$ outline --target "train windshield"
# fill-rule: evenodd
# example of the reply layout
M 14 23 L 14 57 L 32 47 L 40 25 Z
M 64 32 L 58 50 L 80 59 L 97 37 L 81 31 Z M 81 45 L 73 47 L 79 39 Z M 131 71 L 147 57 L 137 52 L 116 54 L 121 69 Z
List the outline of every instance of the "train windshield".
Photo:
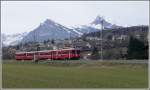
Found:
M 80 50 L 77 50 L 77 54 L 80 54 Z
M 72 54 L 80 54 L 80 50 L 74 50 L 73 49 Z

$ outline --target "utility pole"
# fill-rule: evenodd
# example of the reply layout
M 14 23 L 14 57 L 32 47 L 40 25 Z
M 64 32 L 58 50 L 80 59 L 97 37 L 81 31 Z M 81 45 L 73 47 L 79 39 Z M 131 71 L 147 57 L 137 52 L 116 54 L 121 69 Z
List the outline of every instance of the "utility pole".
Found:
M 69 31 L 69 40 L 70 48 L 72 46 L 71 43 L 71 31 Z
M 40 47 L 36 44 L 37 34 L 36 36 L 36 31 L 34 31 L 33 42 L 34 46 L 36 49 L 34 52 L 34 61 L 37 62 L 38 62 L 36 54 L 36 52 L 38 56 L 38 53 L 37 52 L 39 48 L 37 47 Z
M 71 31 L 69 31 L 69 40 L 70 48 L 72 46 L 71 43 Z M 69 51 L 69 61 L 70 59 L 70 52 L 72 51 Z
M 103 26 L 104 22 L 102 21 L 104 20 L 102 16 L 101 28 L 101 35 L 100 33 L 101 37 L 101 60 L 103 60 L 103 33 L 102 35 L 103 32 L 103 28 L 104 30 Z

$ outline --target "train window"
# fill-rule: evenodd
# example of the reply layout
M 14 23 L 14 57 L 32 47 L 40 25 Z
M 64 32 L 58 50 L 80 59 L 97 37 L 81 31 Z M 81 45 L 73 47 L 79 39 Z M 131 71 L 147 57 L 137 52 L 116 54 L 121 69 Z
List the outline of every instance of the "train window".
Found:
M 36 51 L 35 55 L 39 55 L 38 51 L 37 53 Z
M 75 54 L 75 51 L 73 50 L 72 49 L 71 54 Z
M 58 54 L 62 54 L 61 50 L 60 52 L 59 50 Z
M 39 52 L 40 55 L 51 55 L 53 53 L 51 52 Z
M 78 52 L 76 50 L 72 50 L 72 54 L 76 54 Z
M 80 50 L 72 50 L 71 53 L 74 54 L 80 54 Z
M 40 53 L 40 55 L 49 55 L 49 53 L 47 52 L 44 52 Z
M 80 50 L 77 50 L 77 54 L 80 54 Z
M 39 52 L 40 55 L 43 55 L 43 53 Z
M 70 52 L 66 51 L 63 51 L 62 54 L 68 54 Z
M 24 56 L 26 54 L 16 54 L 16 56 Z
M 49 55 L 53 54 L 51 53 L 53 52 L 48 52 Z
M 50 53 L 48 52 L 46 52 L 45 55 L 50 55 Z
M 27 56 L 32 56 L 34 54 L 32 53 L 27 53 Z
M 58 52 L 54 51 L 52 53 L 53 55 L 57 55 L 55 54 Z
M 62 51 L 61 54 L 64 54 L 64 51 Z

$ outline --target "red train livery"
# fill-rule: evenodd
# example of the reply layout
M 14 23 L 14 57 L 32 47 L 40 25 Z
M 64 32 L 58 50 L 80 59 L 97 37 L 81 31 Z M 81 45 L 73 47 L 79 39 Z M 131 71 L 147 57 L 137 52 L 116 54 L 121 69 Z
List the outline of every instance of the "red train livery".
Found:
M 39 51 L 25 52 L 17 52 L 15 55 L 16 60 L 61 60 L 70 59 L 68 60 L 72 59 L 76 59 L 75 60 L 80 58 L 80 50 L 78 49 L 63 49 L 59 50 L 53 50 Z

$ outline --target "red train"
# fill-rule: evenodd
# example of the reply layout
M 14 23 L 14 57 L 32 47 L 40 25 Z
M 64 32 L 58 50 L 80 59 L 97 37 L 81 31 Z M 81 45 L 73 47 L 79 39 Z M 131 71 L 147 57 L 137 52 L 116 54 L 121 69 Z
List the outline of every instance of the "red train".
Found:
M 25 52 L 17 52 L 15 56 L 16 60 L 61 60 L 70 59 L 68 60 L 72 59 L 75 59 L 76 60 L 80 58 L 80 50 L 78 49 L 63 49 L 59 50 L 53 50 L 39 51 Z

